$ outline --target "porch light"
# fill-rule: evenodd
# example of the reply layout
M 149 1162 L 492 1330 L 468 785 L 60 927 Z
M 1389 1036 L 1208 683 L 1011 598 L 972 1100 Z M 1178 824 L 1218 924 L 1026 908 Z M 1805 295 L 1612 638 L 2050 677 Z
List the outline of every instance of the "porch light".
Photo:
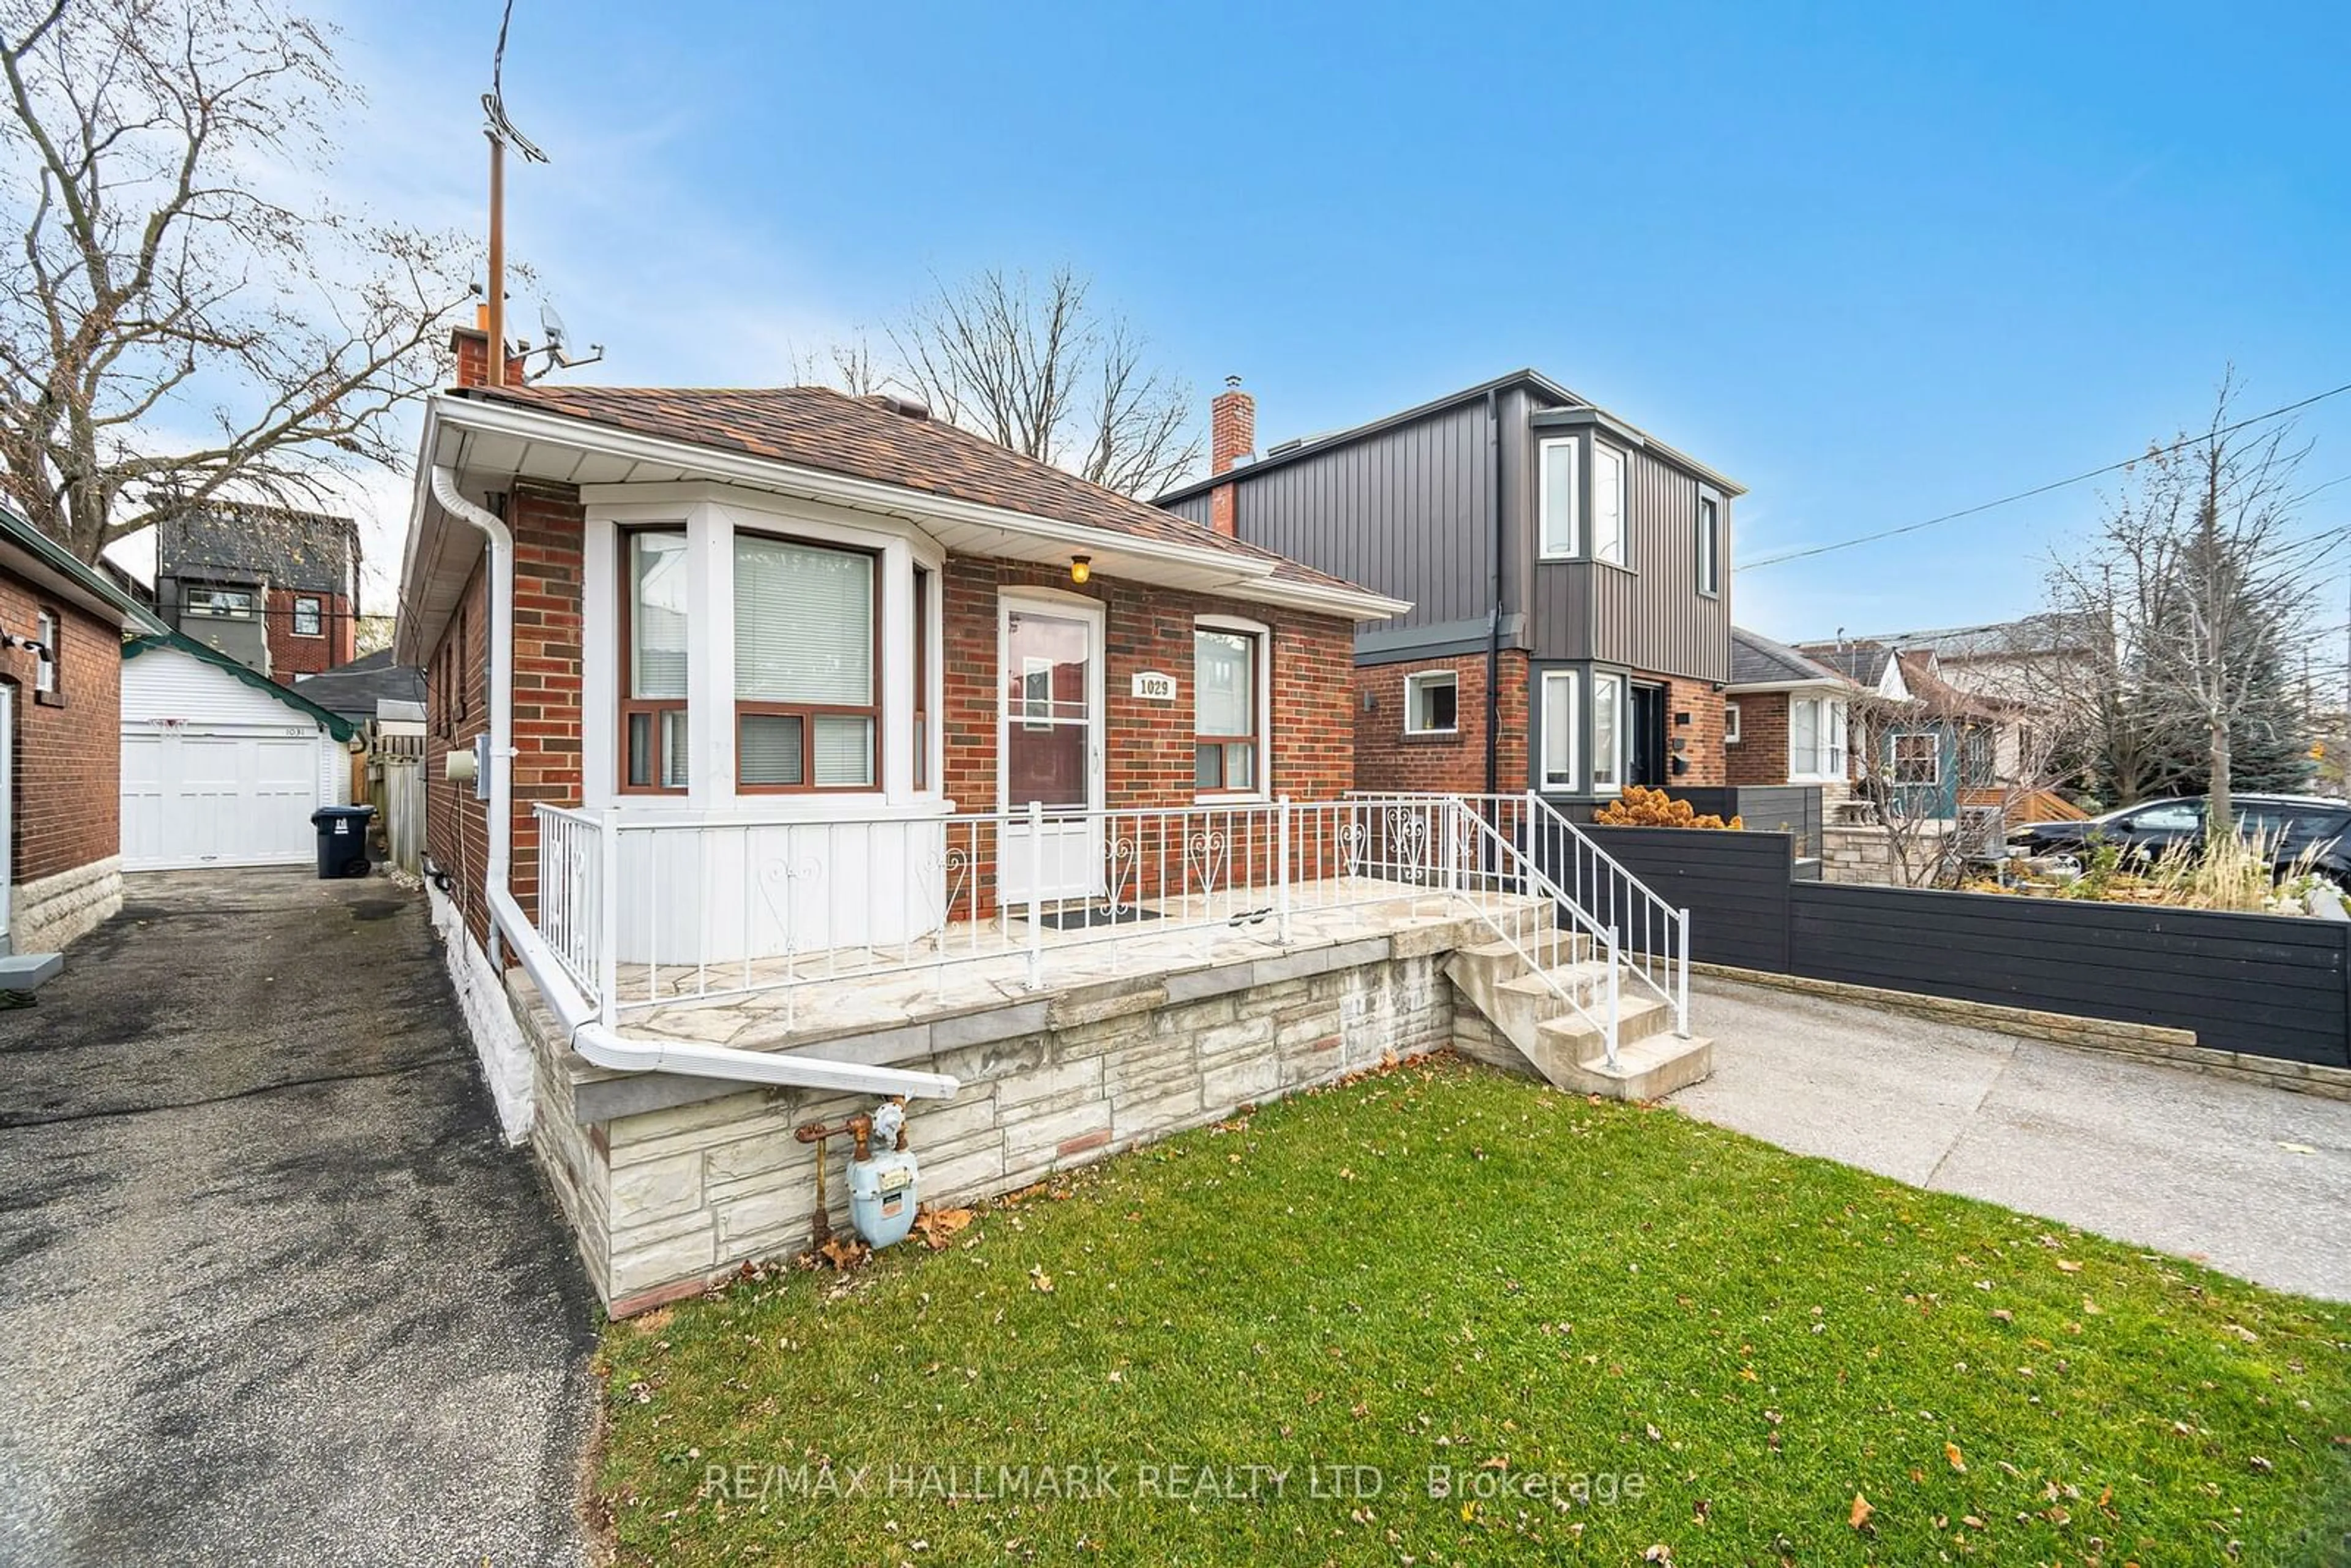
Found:
M 1091 574 L 1091 556 L 1084 554 L 1074 554 L 1071 561 L 1071 577 L 1073 583 L 1081 585 L 1088 581 Z

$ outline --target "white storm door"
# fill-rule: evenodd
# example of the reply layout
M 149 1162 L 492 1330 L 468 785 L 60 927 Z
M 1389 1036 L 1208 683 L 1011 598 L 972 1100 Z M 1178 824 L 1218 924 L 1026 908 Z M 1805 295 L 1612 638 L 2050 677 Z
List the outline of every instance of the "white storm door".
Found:
M 1099 608 L 1007 599 L 1000 603 L 999 797 L 1008 819 L 998 836 L 998 903 L 1092 898 L 1103 893 L 1102 618 Z M 1044 824 L 1033 831 L 1026 821 L 1032 802 L 1041 808 Z

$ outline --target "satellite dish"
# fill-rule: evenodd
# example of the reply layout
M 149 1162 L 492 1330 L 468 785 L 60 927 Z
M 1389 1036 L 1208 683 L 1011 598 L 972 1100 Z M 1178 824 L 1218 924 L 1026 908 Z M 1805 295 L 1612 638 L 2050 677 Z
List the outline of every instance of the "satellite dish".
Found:
M 551 305 L 542 303 L 539 309 L 544 342 L 559 355 L 569 340 L 563 321 Z

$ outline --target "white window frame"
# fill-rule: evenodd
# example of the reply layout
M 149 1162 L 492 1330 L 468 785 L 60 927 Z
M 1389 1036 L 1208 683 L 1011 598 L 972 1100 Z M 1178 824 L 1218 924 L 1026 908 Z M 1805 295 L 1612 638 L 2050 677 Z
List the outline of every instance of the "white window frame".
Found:
M 1537 525 L 1540 559 L 1561 560 L 1576 559 L 1582 553 L 1583 513 L 1582 499 L 1583 461 L 1581 438 L 1570 436 L 1540 441 L 1537 454 L 1538 505 Z M 1554 448 L 1567 451 L 1571 470 L 1566 481 L 1565 543 L 1554 540 L 1552 526 L 1552 489 L 1550 457 Z
M 1544 670 L 1540 684 L 1540 746 L 1537 761 L 1541 789 L 1548 793 L 1575 793 L 1581 781 L 1582 727 L 1584 721 L 1580 673 L 1572 669 Z M 1550 765 L 1553 709 L 1550 695 L 1555 682 L 1563 684 L 1567 691 L 1566 765 L 1564 773 L 1554 773 Z
M 1723 740 L 1725 745 L 1740 744 L 1741 739 L 1741 705 L 1736 701 L 1727 701 L 1724 705 Z
M 1591 747 L 1593 766 L 1590 790 L 1595 796 L 1613 796 L 1622 794 L 1629 750 L 1630 715 L 1629 710 L 1630 681 L 1625 674 L 1614 672 L 1594 672 L 1592 681 Z M 1596 716 L 1599 709 L 1599 690 L 1604 684 L 1615 688 L 1615 733 L 1613 748 L 1614 779 L 1604 784 L 1599 780 L 1596 764 L 1601 755 Z
M 1458 672 L 1451 669 L 1434 669 L 1407 674 L 1404 685 L 1404 734 L 1410 736 L 1433 736 L 1459 734 L 1459 683 Z M 1446 727 L 1424 727 L 1416 723 L 1418 712 L 1417 695 L 1430 685 L 1438 684 L 1452 686 L 1455 695 L 1455 723 Z
M 1711 490 L 1701 487 L 1698 493 L 1696 524 L 1697 592 L 1703 598 L 1719 599 L 1721 593 L 1721 502 Z
M 1274 758 L 1271 712 L 1273 640 L 1270 627 L 1261 622 L 1228 615 L 1206 614 L 1195 617 L 1194 630 L 1251 635 L 1256 641 L 1255 674 L 1254 738 L 1257 749 L 1254 785 L 1244 790 L 1196 790 L 1195 802 L 1264 801 L 1272 800 Z M 1195 716 L 1196 736 L 1197 693 L 1196 680 Z
M 1933 730 L 1905 729 L 1889 732 L 1886 737 L 1886 763 L 1887 782 L 1896 789 L 1939 789 L 1943 782 L 1943 745 L 1940 734 Z M 1930 742 L 1930 774 L 1928 778 L 1906 779 L 1901 777 L 1898 762 L 1898 742 L 1910 739 L 1923 739 Z
M 1789 697 L 1788 738 L 1788 776 L 1791 782 L 1824 783 L 1844 781 L 1848 766 L 1849 746 L 1845 702 L 1833 695 L 1795 693 Z M 1821 716 L 1816 732 L 1824 741 L 1806 761 L 1815 763 L 1826 759 L 1830 765 L 1827 770 L 1799 769 L 1795 746 L 1798 730 L 1794 711 L 1799 705 L 1820 705 Z
M 1630 516 L 1630 454 L 1626 450 L 1595 440 L 1589 467 L 1591 558 L 1593 561 L 1631 570 L 1634 564 L 1631 548 L 1632 521 Z M 1604 452 L 1615 460 L 1617 477 L 1615 552 L 1613 556 L 1605 552 L 1600 528 L 1599 490 L 1602 468 L 1600 455 Z
M 45 608 L 37 611 L 36 639 L 41 645 L 35 674 L 36 696 L 55 696 L 60 692 L 60 649 L 58 643 L 61 633 L 59 617 L 51 611 Z M 6 824 L 0 822 L 0 831 L 6 831 Z
M 622 735 L 611 722 L 590 722 L 582 735 L 583 805 L 664 820 L 679 812 L 756 811 L 764 819 L 883 817 L 903 810 L 937 810 L 944 794 L 946 658 L 943 650 L 946 550 L 912 522 L 875 518 L 708 481 L 582 486 L 587 547 L 584 568 L 583 708 L 591 715 L 616 713 L 625 661 L 617 636 L 618 596 L 626 591 L 618 534 L 625 528 L 684 528 L 688 537 L 687 794 L 628 792 L 620 789 Z M 737 530 L 878 554 L 881 575 L 880 775 L 872 789 L 776 791 L 737 789 L 735 738 L 733 534 Z M 910 734 L 915 706 L 912 583 L 916 565 L 934 572 L 927 614 L 932 651 L 921 706 L 931 718 L 923 768 L 915 768 L 913 747 L 889 741 Z
M 291 635 L 308 638 L 320 638 L 324 637 L 324 603 L 322 598 L 313 595 L 298 595 L 294 598 L 291 612 Z M 306 614 L 305 605 L 310 628 L 308 632 L 303 629 Z
M 190 585 L 183 591 L 182 614 L 186 616 L 213 620 L 251 621 L 255 618 L 257 596 L 253 590 L 206 585 Z M 242 608 L 224 609 L 214 607 L 220 598 L 229 595 L 243 601 Z

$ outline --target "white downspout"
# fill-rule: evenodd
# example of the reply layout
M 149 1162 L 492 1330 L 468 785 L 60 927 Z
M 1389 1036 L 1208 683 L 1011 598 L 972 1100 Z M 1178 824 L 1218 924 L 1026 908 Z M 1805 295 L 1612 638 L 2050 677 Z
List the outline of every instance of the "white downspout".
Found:
M 632 1040 L 601 1023 L 511 894 L 509 882 L 512 828 L 512 614 L 514 575 L 512 535 L 502 518 L 467 499 L 458 489 L 454 470 L 436 464 L 429 475 L 432 493 L 447 514 L 485 534 L 492 558 L 488 690 L 490 753 L 488 858 L 486 883 L 494 945 L 502 935 L 563 1026 L 573 1049 L 594 1065 L 618 1071 L 667 1072 L 753 1083 L 927 1098 L 950 1098 L 961 1086 L 951 1075 L 677 1041 Z

